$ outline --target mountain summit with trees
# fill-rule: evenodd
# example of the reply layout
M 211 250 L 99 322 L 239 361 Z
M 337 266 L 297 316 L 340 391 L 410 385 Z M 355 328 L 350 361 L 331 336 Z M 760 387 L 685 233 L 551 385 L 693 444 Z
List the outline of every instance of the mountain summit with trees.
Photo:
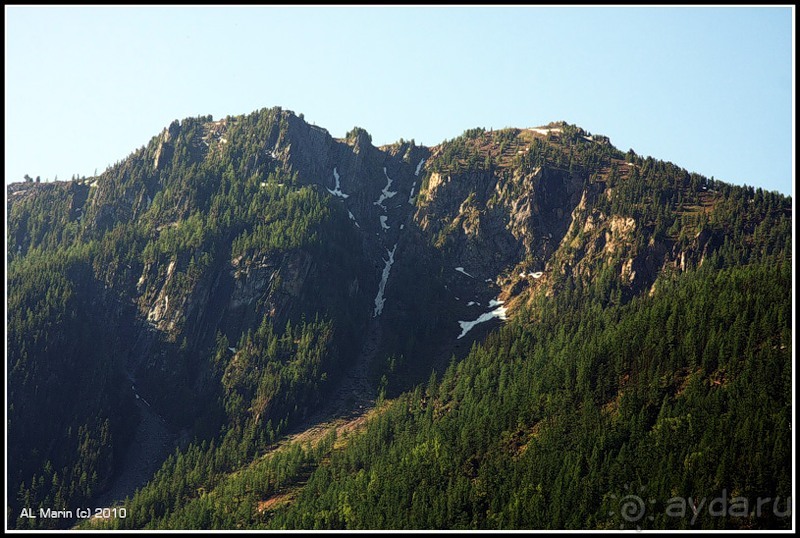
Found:
M 608 138 L 561 121 L 534 128 L 473 129 L 431 148 L 406 140 L 376 148 L 367 130 L 356 126 L 340 140 L 288 110 L 274 108 L 216 120 L 207 115 L 173 122 L 149 142 L 100 174 L 70 181 L 12 183 L 7 186 L 7 439 L 7 526 L 18 529 L 369 529 L 786 529 L 792 488 L 792 199 L 783 195 L 710 179 L 667 162 L 616 149 Z M 721 498 L 732 509 L 721 516 L 710 509 L 678 511 L 679 500 Z M 643 503 L 636 519 L 622 505 L 633 496 Z M 88 520 L 78 511 L 98 507 Z

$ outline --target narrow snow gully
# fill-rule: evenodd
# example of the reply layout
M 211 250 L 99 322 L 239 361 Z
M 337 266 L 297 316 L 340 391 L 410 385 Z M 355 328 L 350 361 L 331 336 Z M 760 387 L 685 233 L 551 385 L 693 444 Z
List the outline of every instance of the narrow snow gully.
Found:
M 384 201 L 396 195 L 398 191 L 390 191 L 393 180 L 389 177 L 385 166 L 383 170 L 387 180 L 387 184 L 381 192 L 379 199 L 372 204 L 381 207 L 386 212 L 386 208 L 384 205 Z
M 416 179 L 413 183 L 409 194 L 408 201 L 409 204 L 414 205 L 415 203 L 415 191 L 417 184 Z M 425 159 L 422 159 L 418 164 L 414 173 L 415 177 L 418 177 L 420 173 L 425 162 Z
M 348 210 L 348 214 L 351 221 L 352 220 L 357 228 L 360 228 L 360 226 L 357 221 L 355 217 L 352 212 Z
M 416 168 L 415 172 L 415 176 L 417 176 L 418 177 L 420 173 L 425 162 L 425 158 L 421 159 Z
M 335 189 L 332 190 L 328 188 L 326 190 L 333 195 L 345 199 L 349 197 L 349 195 L 342 192 L 340 186 L 340 177 L 337 171 L 337 167 L 334 167 L 333 172 L 335 183 Z
M 380 281 L 378 292 L 375 299 L 375 305 L 373 317 L 377 317 L 381 315 L 385 303 L 384 292 L 394 260 L 394 255 L 398 244 L 395 244 L 391 251 L 387 250 L 388 259 L 384 261 L 385 265 L 382 274 L 381 283 Z

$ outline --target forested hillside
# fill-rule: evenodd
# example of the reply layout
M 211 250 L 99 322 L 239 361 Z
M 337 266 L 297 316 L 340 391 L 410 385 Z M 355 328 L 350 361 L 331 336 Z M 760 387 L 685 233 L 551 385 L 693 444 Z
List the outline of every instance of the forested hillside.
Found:
M 203 116 L 174 122 L 150 142 L 98 176 L 65 182 L 8 185 L 8 525 L 15 528 L 418 528 L 787 528 L 786 501 L 792 487 L 792 199 L 778 194 L 706 178 L 668 162 L 617 150 L 607 138 L 561 122 L 533 129 L 471 130 L 430 149 L 405 140 L 378 149 L 358 126 L 340 140 L 288 111 L 275 108 L 218 120 Z M 721 495 L 750 503 L 720 517 L 707 510 L 676 514 L 675 499 L 710 499 Z M 75 507 L 124 506 L 126 517 L 79 521 Z M 64 510 L 61 518 L 21 518 L 22 508 Z M 633 494 L 644 503 L 635 518 L 625 514 L 622 499 Z M 756 510 L 757 498 L 775 500 Z

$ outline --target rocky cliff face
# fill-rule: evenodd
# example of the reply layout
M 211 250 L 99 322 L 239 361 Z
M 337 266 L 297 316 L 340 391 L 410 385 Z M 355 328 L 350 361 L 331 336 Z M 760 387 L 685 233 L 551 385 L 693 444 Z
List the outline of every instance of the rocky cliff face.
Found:
M 673 237 L 654 235 L 654 224 L 613 210 L 619 188 L 614 186 L 640 174 L 642 163 L 628 162 L 604 138 L 561 123 L 535 129 L 476 132 L 432 148 L 402 143 L 376 149 L 365 131 L 356 128 L 344 139 L 335 139 L 324 129 L 308 124 L 290 112 L 274 109 L 243 117 L 175 122 L 125 161 L 99 177 L 70 184 L 10 189 L 8 204 L 33 194 L 42 197 L 46 189 L 71 197 L 63 219 L 78 223 L 84 235 L 98 235 L 119 223 L 146 219 L 160 192 L 182 172 L 187 192 L 160 209 L 158 231 L 178 227 L 198 204 L 203 188 L 213 188 L 214 179 L 192 178 L 192 168 L 203 162 L 234 161 L 244 176 L 278 170 L 320 193 L 347 221 L 360 244 L 347 255 L 361 260 L 364 270 L 336 284 L 369 302 L 371 316 L 397 306 L 400 311 L 389 315 L 404 325 L 412 322 L 402 312 L 436 308 L 438 324 L 449 316 L 450 332 L 459 334 L 459 323 L 482 315 L 490 300 L 511 299 L 536 288 L 552 294 L 565 279 L 589 279 L 610 270 L 628 298 L 650 288 L 664 268 L 680 271 L 700 263 L 709 250 L 719 246 L 712 232 L 698 230 L 690 242 L 676 243 Z M 144 262 L 134 287 L 142 325 L 172 344 L 187 339 L 208 345 L 208 335 L 221 330 L 233 339 L 266 314 L 281 324 L 303 309 L 294 307 L 308 291 L 308 278 L 323 278 L 317 258 L 306 251 L 278 254 L 237 255 L 204 271 L 189 271 L 190 257 Z M 414 294 L 395 288 L 416 278 L 429 290 L 419 300 L 432 303 L 414 305 Z M 23 251 L 32 237 L 12 237 L 17 249 Z M 704 190 L 701 210 L 713 205 L 713 194 Z M 22 234 L 25 226 L 16 226 L 16 234 Z
M 656 234 L 654 223 L 614 209 L 624 182 L 640 181 L 643 162 L 629 159 L 612 148 L 607 139 L 564 124 L 490 132 L 477 131 L 430 149 L 404 142 L 376 149 L 365 131 L 356 128 L 344 139 L 335 139 L 324 129 L 307 123 L 291 112 L 274 109 L 243 117 L 175 122 L 125 161 L 99 177 L 71 184 L 9 189 L 9 208 L 26 196 L 42 197 L 51 191 L 69 199 L 63 219 L 78 223 L 82 234 L 95 237 L 119 223 L 151 218 L 154 200 L 160 205 L 158 231 L 162 234 L 179 227 L 193 210 L 210 211 L 197 201 L 218 179 L 191 177 L 198 163 L 220 161 L 235 162 L 241 176 L 258 176 L 276 170 L 317 191 L 346 222 L 357 241 L 345 255 L 361 262 L 362 270 L 335 283 L 349 299 L 355 296 L 370 303 L 369 314 L 377 318 L 388 308 L 390 318 L 407 325 L 410 310 L 437 309 L 436 323 L 449 324 L 451 333 L 459 334 L 459 322 L 483 314 L 489 301 L 521 298 L 534 288 L 553 294 L 565 280 L 590 279 L 609 271 L 627 298 L 650 289 L 664 269 L 681 271 L 698 264 L 720 243 L 711 231 L 697 229 L 690 240 L 679 242 L 669 234 Z M 173 345 L 187 339 L 208 345 L 208 335 L 221 331 L 233 339 L 267 315 L 281 325 L 304 309 L 296 306 L 312 293 L 309 280 L 326 280 L 319 258 L 305 250 L 275 254 L 262 252 L 233 256 L 202 270 L 189 267 L 207 247 L 197 248 L 194 255 L 146 261 L 135 272 L 135 300 L 144 327 Z M 160 193 L 174 181 L 185 181 L 187 192 L 165 203 Z M 22 252 L 34 238 L 24 236 L 25 226 L 15 226 L 11 246 Z M 704 186 L 698 211 L 709 212 L 715 196 Z M 429 291 L 421 295 L 399 288 L 415 280 Z

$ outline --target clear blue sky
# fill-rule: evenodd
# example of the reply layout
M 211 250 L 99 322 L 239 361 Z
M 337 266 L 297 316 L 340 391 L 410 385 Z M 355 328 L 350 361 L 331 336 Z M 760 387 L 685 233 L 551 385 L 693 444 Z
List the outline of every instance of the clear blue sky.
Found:
M 81 7 L 6 7 L 6 182 L 19 181 L 25 173 L 68 180 L 73 173 L 91 175 L 143 145 L 174 119 L 211 113 L 216 118 L 280 104 L 340 137 L 356 124 L 369 130 L 376 145 L 406 138 L 431 146 L 473 127 L 531 127 L 562 119 L 608 137 L 618 148 L 674 162 L 688 169 L 734 183 L 754 185 L 791 194 L 793 189 L 793 25 L 794 13 L 790 7 L 758 8 L 408 8 Z

